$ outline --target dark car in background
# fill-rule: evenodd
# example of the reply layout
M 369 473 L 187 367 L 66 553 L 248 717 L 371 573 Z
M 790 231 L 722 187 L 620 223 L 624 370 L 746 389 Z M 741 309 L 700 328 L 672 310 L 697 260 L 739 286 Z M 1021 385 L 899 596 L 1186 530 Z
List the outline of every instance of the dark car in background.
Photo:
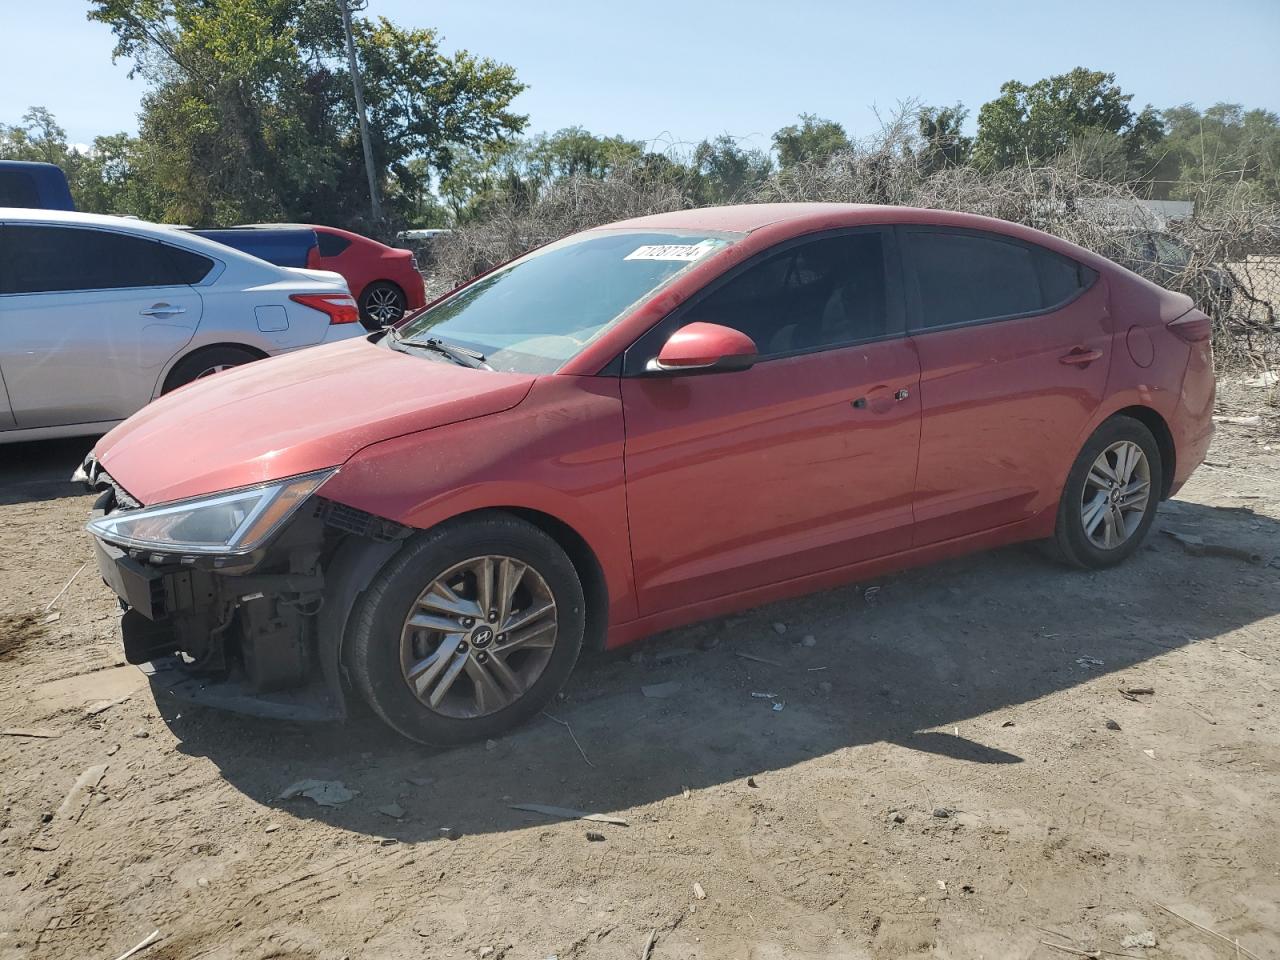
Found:
M 1120 252 L 1114 259 L 1128 269 L 1163 287 L 1187 294 L 1202 309 L 1214 317 L 1224 314 L 1229 310 L 1232 300 L 1232 286 L 1229 274 L 1220 266 L 1207 263 L 1202 259 L 1197 264 L 1194 249 L 1177 236 L 1163 230 L 1136 229 L 1122 231 L 1118 236 Z
M 0 207 L 75 211 L 75 206 L 64 173 L 58 166 L 50 163 L 0 160 Z
M 343 276 L 359 305 L 361 321 L 370 331 L 396 323 L 408 312 L 425 306 L 425 287 L 413 251 L 392 247 L 355 233 L 328 226 L 291 224 L 253 224 L 224 229 L 193 231 L 200 235 L 279 265 L 328 270 Z

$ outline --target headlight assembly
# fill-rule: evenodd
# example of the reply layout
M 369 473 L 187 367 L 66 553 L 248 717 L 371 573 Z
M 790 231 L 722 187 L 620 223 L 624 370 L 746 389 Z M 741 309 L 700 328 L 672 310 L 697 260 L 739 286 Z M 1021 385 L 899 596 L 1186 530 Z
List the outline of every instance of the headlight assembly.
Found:
M 195 554 L 241 555 L 251 552 L 263 544 L 321 484 L 337 471 L 330 469 L 270 483 L 108 515 L 89 522 L 86 529 L 103 540 L 121 546 Z

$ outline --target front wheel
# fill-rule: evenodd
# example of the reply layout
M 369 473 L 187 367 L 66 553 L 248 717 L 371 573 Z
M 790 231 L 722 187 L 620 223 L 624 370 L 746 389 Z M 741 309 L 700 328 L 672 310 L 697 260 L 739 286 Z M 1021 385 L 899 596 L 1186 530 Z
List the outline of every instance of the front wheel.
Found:
M 356 686 L 383 720 L 410 739 L 433 745 L 451 745 L 495 736 L 533 717 L 549 703 L 571 673 L 582 645 L 585 626 L 585 603 L 580 579 L 565 552 L 541 530 L 515 517 L 495 512 L 449 522 L 413 538 L 375 579 L 355 613 L 349 660 Z
M 1054 540 L 1058 551 L 1067 562 L 1080 567 L 1097 569 L 1114 566 L 1138 550 L 1153 521 L 1163 482 L 1163 466 L 1155 439 L 1146 425 L 1126 416 L 1116 416 L 1103 423 L 1087 442 L 1070 471 L 1060 502 Z

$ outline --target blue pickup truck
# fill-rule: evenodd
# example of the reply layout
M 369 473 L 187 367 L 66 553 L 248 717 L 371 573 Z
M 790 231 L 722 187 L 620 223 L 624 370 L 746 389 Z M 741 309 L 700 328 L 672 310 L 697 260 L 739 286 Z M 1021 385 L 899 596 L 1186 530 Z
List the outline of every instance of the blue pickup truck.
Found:
M 76 210 L 64 173 L 58 166 L 49 163 L 0 160 L 0 207 L 65 210 L 72 211 Z

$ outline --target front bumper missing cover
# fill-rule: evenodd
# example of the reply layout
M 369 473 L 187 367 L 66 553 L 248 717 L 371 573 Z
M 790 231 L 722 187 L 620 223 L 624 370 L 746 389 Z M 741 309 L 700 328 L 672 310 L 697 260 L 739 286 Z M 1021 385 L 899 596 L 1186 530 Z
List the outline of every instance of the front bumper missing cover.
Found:
M 121 547 L 94 538 L 94 554 L 101 577 L 119 598 L 123 611 L 121 623 L 126 659 L 144 668 L 157 695 L 274 719 L 309 721 L 341 719 L 345 714 L 339 655 L 348 612 L 371 574 L 355 585 L 344 578 L 342 557 L 365 552 L 385 556 L 396 549 L 403 534 L 377 517 L 354 527 L 351 509 L 318 498 L 296 514 L 265 548 L 246 558 L 194 557 Z M 85 469 L 84 481 L 103 491 L 94 511 L 111 512 L 120 504 L 137 505 L 96 463 Z

